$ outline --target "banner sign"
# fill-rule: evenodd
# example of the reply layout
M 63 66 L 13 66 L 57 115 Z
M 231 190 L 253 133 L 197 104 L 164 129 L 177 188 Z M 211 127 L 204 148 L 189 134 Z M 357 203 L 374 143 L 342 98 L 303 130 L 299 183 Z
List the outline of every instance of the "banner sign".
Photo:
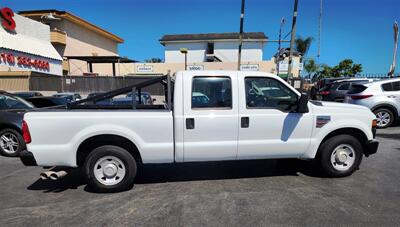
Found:
M 243 71 L 259 71 L 259 65 L 257 64 L 247 64 L 245 65 L 240 65 L 240 70 Z
M 153 72 L 153 66 L 151 65 L 138 65 L 137 68 L 137 72 L 147 72 L 145 73 Z
M 200 70 L 204 70 L 204 66 L 202 65 L 189 65 L 188 64 L 187 69 L 193 71 Z

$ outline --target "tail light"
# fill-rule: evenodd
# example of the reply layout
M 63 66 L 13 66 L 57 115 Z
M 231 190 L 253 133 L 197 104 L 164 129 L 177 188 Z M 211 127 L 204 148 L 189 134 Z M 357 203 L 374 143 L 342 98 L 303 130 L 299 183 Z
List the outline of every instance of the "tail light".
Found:
M 322 95 L 329 95 L 330 93 L 330 91 L 320 91 L 319 94 Z
M 377 123 L 377 119 L 374 119 L 372 122 L 372 131 L 373 137 L 374 139 L 376 135 Z
M 349 97 L 354 100 L 357 100 L 364 99 L 374 96 L 372 95 L 350 95 Z
M 31 136 L 29 130 L 29 128 L 26 122 L 26 121 L 23 120 L 22 125 L 22 135 L 25 142 L 27 144 L 31 143 Z

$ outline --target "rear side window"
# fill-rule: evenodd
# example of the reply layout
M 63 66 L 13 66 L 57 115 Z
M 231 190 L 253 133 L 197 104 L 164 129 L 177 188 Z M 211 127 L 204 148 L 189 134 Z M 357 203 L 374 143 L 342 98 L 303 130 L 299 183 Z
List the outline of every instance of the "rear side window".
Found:
M 348 93 L 349 94 L 355 94 L 360 93 L 367 89 L 367 87 L 363 85 L 359 84 L 353 84 L 351 87 L 351 88 Z
M 350 84 L 351 83 L 346 83 L 341 85 L 340 85 L 337 90 L 345 91 L 349 90 Z
M 228 77 L 211 77 L 201 76 L 199 77 L 194 77 L 192 84 L 192 108 L 232 108 L 232 100 L 231 79 Z
M 385 91 L 393 91 L 393 88 L 392 83 L 384 83 L 386 84 L 382 84 L 382 90 Z
M 392 83 L 393 87 L 393 91 L 400 91 L 400 81 L 396 82 L 394 82 Z

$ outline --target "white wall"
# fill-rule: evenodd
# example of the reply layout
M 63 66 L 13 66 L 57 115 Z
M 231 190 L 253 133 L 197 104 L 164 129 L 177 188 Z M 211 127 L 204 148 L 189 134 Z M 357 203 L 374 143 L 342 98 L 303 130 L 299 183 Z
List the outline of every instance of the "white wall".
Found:
M 214 47 L 214 52 L 215 56 L 219 58 L 221 61 L 226 62 L 237 62 L 238 58 L 238 50 L 239 42 L 215 42 Z M 242 62 L 251 61 L 262 61 L 263 53 L 263 44 L 260 42 L 244 42 L 242 48 L 242 53 L 241 60 Z
M 175 43 L 165 44 L 165 63 L 184 63 L 184 54 L 180 53 L 180 48 L 188 48 L 188 63 L 205 62 L 206 60 L 207 42 L 203 42 L 199 43 Z M 219 42 L 214 42 L 214 54 L 223 62 L 237 62 L 238 56 L 238 48 L 239 42 Z M 242 49 L 242 62 L 251 61 L 262 61 L 263 53 L 263 42 L 244 42 Z
M 207 47 L 207 43 L 180 43 L 178 44 L 165 44 L 165 62 L 168 63 L 180 63 L 184 62 L 184 54 L 180 53 L 180 48 L 187 48 L 188 52 L 187 57 L 188 63 L 199 62 L 204 62 L 205 60 L 205 55 Z

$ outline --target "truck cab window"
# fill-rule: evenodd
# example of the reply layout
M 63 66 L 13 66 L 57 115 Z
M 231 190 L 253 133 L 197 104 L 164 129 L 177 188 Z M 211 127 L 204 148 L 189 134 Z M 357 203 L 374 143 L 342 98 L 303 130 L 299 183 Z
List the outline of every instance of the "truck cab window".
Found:
M 245 87 L 247 108 L 261 108 L 278 109 L 284 111 L 290 111 L 292 107 L 296 104 L 298 97 L 295 93 L 286 86 L 280 82 L 274 79 L 265 77 L 249 77 L 245 79 Z
M 192 85 L 192 108 L 232 108 L 232 100 L 231 79 L 228 77 L 194 77 Z

